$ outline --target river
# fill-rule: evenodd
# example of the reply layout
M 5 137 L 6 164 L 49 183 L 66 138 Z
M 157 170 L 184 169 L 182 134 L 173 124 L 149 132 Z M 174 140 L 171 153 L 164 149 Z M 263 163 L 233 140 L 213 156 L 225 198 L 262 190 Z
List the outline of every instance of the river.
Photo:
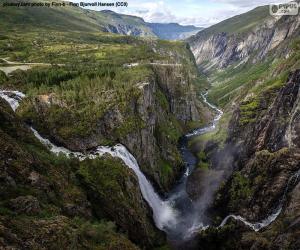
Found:
M 71 151 L 67 148 L 61 147 L 55 145 L 47 139 L 42 137 L 34 128 L 30 128 L 38 140 L 43 144 L 47 146 L 49 150 L 55 154 L 63 154 L 68 157 L 72 156 L 77 158 L 80 162 L 87 158 L 92 159 L 108 154 L 114 157 L 119 158 L 123 161 L 126 166 L 133 170 L 137 177 L 142 195 L 153 211 L 153 218 L 156 225 L 159 229 L 166 232 L 170 240 L 183 241 L 188 240 L 199 231 L 207 229 L 210 226 L 208 218 L 203 217 L 203 213 L 200 214 L 198 204 L 192 201 L 187 194 L 186 189 L 186 184 L 188 176 L 192 173 L 195 167 L 197 160 L 188 147 L 188 143 L 189 139 L 195 136 L 207 133 L 215 129 L 218 122 L 224 113 L 215 106 L 207 101 L 207 93 L 201 95 L 204 102 L 216 112 L 216 116 L 210 125 L 197 129 L 181 138 L 180 143 L 180 152 L 185 163 L 186 169 L 181 178 L 170 193 L 168 194 L 166 199 L 161 198 L 154 189 L 152 185 L 147 179 L 140 169 L 137 161 L 131 153 L 127 150 L 125 146 L 118 144 L 112 147 L 103 146 L 99 146 L 90 152 L 86 154 Z M 287 193 L 290 187 L 299 181 L 300 170 L 291 176 L 287 184 L 284 194 L 279 201 L 277 207 L 271 211 L 268 217 L 260 222 L 251 223 L 244 218 L 238 215 L 228 215 L 222 222 L 219 227 L 224 226 L 230 218 L 241 221 L 250 228 L 256 231 L 268 226 L 276 219 L 281 212 L 286 200 Z M 25 95 L 18 91 L 0 90 L 0 97 L 6 100 L 14 111 L 17 109 Z

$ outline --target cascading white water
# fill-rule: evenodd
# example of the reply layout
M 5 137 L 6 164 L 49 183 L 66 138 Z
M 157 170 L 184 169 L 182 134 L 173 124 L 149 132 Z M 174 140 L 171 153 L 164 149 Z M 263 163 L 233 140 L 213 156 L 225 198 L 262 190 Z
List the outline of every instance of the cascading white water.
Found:
M 16 91 L 9 91 L 1 90 L 0 93 L 0 97 L 7 101 L 10 105 L 14 112 L 19 107 L 19 103 L 25 96 L 22 92 Z
M 69 157 L 72 156 L 77 158 L 81 161 L 87 159 L 94 159 L 97 157 L 109 154 L 113 157 L 121 159 L 129 168 L 133 170 L 137 177 L 142 194 L 144 198 L 148 203 L 153 211 L 154 220 L 158 228 L 162 230 L 166 227 L 171 227 L 175 223 L 176 217 L 176 213 L 168 203 L 168 201 L 164 201 L 159 197 L 150 183 L 146 178 L 139 168 L 138 164 L 136 160 L 128 150 L 122 145 L 118 144 L 113 147 L 103 146 L 99 146 L 94 152 L 89 154 L 85 154 L 78 152 L 73 152 L 63 147 L 59 147 L 50 142 L 49 140 L 42 137 L 35 129 L 31 128 L 34 134 L 40 141 L 40 142 L 48 147 L 50 151 L 56 154 L 60 154 L 61 153 Z
M 217 114 L 214 118 L 211 125 L 206 127 L 197 129 L 190 133 L 185 136 L 188 137 L 188 138 L 204 134 L 212 131 L 215 129 L 218 122 L 221 118 L 223 115 L 223 111 L 219 109 L 214 105 L 208 102 L 207 98 L 208 92 L 201 94 L 201 95 L 205 104 L 207 104 L 209 107 L 217 112 Z
M 287 194 L 291 185 L 294 185 L 299 179 L 300 174 L 300 170 L 297 171 L 297 172 L 292 175 L 289 179 L 283 195 L 279 202 L 278 207 L 266 218 L 260 222 L 253 223 L 249 222 L 244 218 L 238 215 L 228 215 L 221 223 L 219 227 L 223 227 L 228 221 L 231 218 L 238 220 L 242 222 L 246 225 L 251 228 L 256 232 L 268 226 L 274 221 L 275 221 L 282 211 L 284 205 L 286 200 Z
M 85 154 L 78 152 L 73 152 L 63 147 L 56 146 L 47 139 L 43 138 L 32 126 L 31 129 L 38 140 L 43 144 L 48 147 L 50 151 L 56 154 L 62 153 L 68 157 L 72 156 L 77 158 L 81 161 L 87 159 L 94 159 L 105 154 L 109 154 L 122 160 L 129 168 L 133 170 L 137 177 L 142 195 L 152 209 L 154 220 L 158 228 L 162 230 L 166 230 L 166 228 L 176 228 L 181 223 L 184 218 L 180 217 L 178 212 L 172 207 L 171 203 L 176 195 L 171 196 L 169 200 L 165 200 L 161 199 L 145 176 L 141 171 L 135 158 L 123 145 L 119 144 L 113 147 L 99 146 L 93 153 Z M 269 225 L 278 217 L 281 212 L 286 199 L 286 195 L 291 185 L 299 179 L 300 174 L 300 170 L 289 179 L 283 196 L 280 201 L 277 209 L 269 216 L 260 222 L 254 223 L 250 223 L 244 218 L 238 215 L 228 215 L 222 222 L 219 227 L 223 227 L 228 221 L 231 218 L 241 221 L 255 231 L 257 231 Z M 14 111 L 18 108 L 20 102 L 25 96 L 22 92 L 16 91 L 0 90 L 0 97 L 6 100 Z M 202 95 L 204 102 L 217 112 L 218 114 L 215 118 L 211 126 L 196 130 L 190 134 L 186 135 L 188 137 L 199 135 L 213 130 L 223 114 L 223 112 L 213 105 L 208 102 L 206 97 L 207 93 Z M 209 226 L 197 221 L 195 221 L 186 229 L 187 231 L 183 236 L 187 238 L 198 231 L 207 229 Z M 188 168 L 184 175 L 188 176 L 190 172 Z
M 114 157 L 120 158 L 127 166 L 133 170 L 138 178 L 139 183 L 142 194 L 144 198 L 148 203 L 152 209 L 155 222 L 158 228 L 162 230 L 166 227 L 173 227 L 176 223 L 176 212 L 170 205 L 168 201 L 162 200 L 154 190 L 153 186 L 151 184 L 147 179 L 143 173 L 142 173 L 136 160 L 123 145 L 119 144 L 111 148 L 109 147 L 98 147 L 97 152 L 100 156 L 107 153 Z
M 169 202 L 161 199 L 143 173 L 142 173 L 136 160 L 130 152 L 122 145 L 118 144 L 113 147 L 100 146 L 93 152 L 88 154 L 84 154 L 79 152 L 73 152 L 66 148 L 57 146 L 52 143 L 47 139 L 43 138 L 35 129 L 31 127 L 31 129 L 37 139 L 43 144 L 48 147 L 49 150 L 55 154 L 63 154 L 68 157 L 72 156 L 77 158 L 81 161 L 87 159 L 94 159 L 105 154 L 109 154 L 114 157 L 121 159 L 129 168 L 133 170 L 136 175 L 137 176 L 142 195 L 152 209 L 155 223 L 158 228 L 162 230 L 166 227 L 170 228 L 174 226 L 176 222 L 176 211 L 170 206 Z M 17 91 L 0 91 L 0 96 L 8 102 L 13 110 L 15 111 L 19 105 L 19 101 L 26 96 L 22 93 Z M 7 96 L 12 95 L 13 97 Z
M 72 156 L 77 158 L 81 161 L 87 159 L 94 159 L 109 153 L 113 157 L 121 159 L 129 168 L 133 170 L 137 177 L 142 194 L 144 198 L 148 203 L 152 209 L 155 223 L 158 228 L 162 230 L 166 227 L 172 227 L 175 222 L 176 218 L 176 213 L 169 204 L 168 201 L 163 201 L 154 190 L 154 189 L 143 173 L 142 173 L 136 160 L 128 150 L 122 145 L 118 144 L 113 147 L 103 146 L 99 146 L 93 153 L 85 154 L 78 152 L 73 152 L 63 147 L 59 147 L 50 142 L 49 140 L 42 137 L 35 129 L 31 128 L 34 134 L 40 141 L 40 142 L 48 147 L 50 151 L 56 154 L 60 154 L 61 153 L 69 157 Z
M 30 127 L 35 136 L 43 145 L 47 146 L 50 151 L 57 155 L 61 153 L 62 154 L 66 155 L 68 157 L 72 156 L 78 158 L 79 160 L 83 160 L 87 158 L 85 155 L 79 152 L 73 152 L 63 147 L 59 147 L 50 142 L 49 140 L 42 137 L 34 128 Z

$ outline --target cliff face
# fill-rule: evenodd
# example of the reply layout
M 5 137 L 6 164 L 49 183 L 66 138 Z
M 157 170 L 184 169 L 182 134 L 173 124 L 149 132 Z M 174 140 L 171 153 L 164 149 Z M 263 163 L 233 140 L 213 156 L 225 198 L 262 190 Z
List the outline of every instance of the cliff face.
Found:
M 260 222 L 277 211 L 279 204 L 283 205 L 280 215 L 274 222 L 256 234 L 241 222 L 233 220 L 222 228 L 210 229 L 199 234 L 198 244 L 208 246 L 214 249 L 231 249 L 233 245 L 235 249 L 299 249 L 299 242 L 297 238 L 299 234 L 299 198 L 296 194 L 299 183 L 299 178 L 297 174 L 300 168 L 299 127 L 299 96 L 300 81 L 298 36 L 299 38 L 299 16 L 284 16 L 280 18 L 271 17 L 262 7 L 228 20 L 200 32 L 188 40 L 195 55 L 199 68 L 207 73 L 211 81 L 212 88 L 209 92 L 208 97 L 211 101 L 222 106 L 229 125 L 227 129 L 220 128 L 226 135 L 222 149 L 217 143 L 219 138 L 215 136 L 209 137 L 212 142 L 204 144 L 201 148 L 206 154 L 209 159 L 210 165 L 214 170 L 223 169 L 230 172 L 233 167 L 232 174 L 216 194 L 212 212 L 223 218 L 230 214 L 240 215 L 250 222 Z M 190 181 L 189 185 L 196 185 L 204 176 L 198 169 Z M 203 185 L 204 181 L 196 188 L 192 188 L 190 193 L 198 195 Z M 220 218 L 216 218 L 216 225 L 220 222 Z M 227 165 L 229 159 L 228 169 L 224 169 Z
M 97 160 L 80 162 L 51 154 L 33 135 L 29 128 L 16 116 L 5 101 L 0 99 L 0 115 L 1 119 L 0 132 L 1 157 L 0 162 L 1 203 L 0 208 L 0 247 L 19 248 L 27 247 L 40 249 L 44 248 L 65 249 L 71 246 L 75 248 L 89 248 L 96 247 L 100 249 L 139 249 L 130 240 L 135 242 L 142 247 L 150 248 L 163 242 L 163 236 L 154 226 L 150 209 L 142 197 L 136 175 L 120 161 L 107 156 Z M 128 234 L 129 239 L 118 231 Z
M 106 138 L 111 145 L 119 142 L 126 146 L 137 159 L 142 171 L 163 191 L 168 190 L 175 181 L 183 166 L 177 146 L 178 140 L 185 132 L 203 124 L 211 118 L 210 112 L 198 99 L 195 83 L 197 77 L 197 70 L 189 50 L 182 47 L 180 53 L 175 53 L 170 50 L 156 53 L 173 53 L 174 58 L 172 63 L 156 62 L 147 66 L 150 73 L 141 81 L 134 83 L 130 92 L 124 96 L 122 103 L 118 102 L 114 105 L 110 104 L 112 98 L 108 90 L 108 101 L 104 95 L 103 100 L 109 108 L 99 116 L 93 124 L 88 124 L 92 132 L 84 136 L 73 133 L 67 136 L 62 135 L 58 124 L 49 125 L 53 111 L 52 108 L 56 106 L 61 110 L 65 104 L 63 100 L 57 100 L 53 97 L 46 97 L 40 96 L 32 98 L 29 111 L 25 104 L 19 111 L 29 121 L 39 126 L 39 130 L 46 134 L 55 141 L 75 151 L 83 151 L 107 143 Z M 61 125 L 67 129 L 69 125 L 65 123 Z M 69 107 L 65 112 L 70 112 Z
M 188 39 L 188 41 L 195 56 L 197 63 L 204 71 L 208 71 L 212 69 L 222 69 L 234 64 L 244 63 L 248 61 L 252 63 L 258 62 L 265 58 L 268 53 L 273 50 L 275 54 L 279 54 L 288 55 L 289 52 L 287 47 L 281 47 L 280 50 L 275 50 L 282 43 L 292 37 L 299 35 L 300 16 L 283 16 L 279 18 L 270 16 L 266 8 L 264 19 L 257 19 L 254 26 L 249 29 L 239 31 L 235 31 L 233 26 L 231 32 L 220 32 L 217 27 L 212 26 L 212 27 L 200 32 L 196 35 Z M 251 26 L 251 22 L 245 23 L 245 27 Z M 243 18 L 248 18 L 241 15 L 240 22 L 243 22 Z M 218 26 L 222 27 L 223 23 L 218 24 Z M 230 19 L 226 21 L 230 23 Z M 226 25 L 224 29 L 226 31 Z
M 181 169 L 181 161 L 177 146 L 177 140 L 183 133 L 185 125 L 190 121 L 200 121 L 198 109 L 196 107 L 197 100 L 190 95 L 190 90 L 184 93 L 185 83 L 180 79 L 173 79 L 173 73 L 181 75 L 181 70 L 171 66 L 167 67 L 163 66 L 156 66 L 154 70 L 157 78 L 148 83 L 143 83 L 140 87 L 142 91 L 142 95 L 133 103 L 131 108 L 134 112 L 133 115 L 139 117 L 145 125 L 142 129 L 134 131 L 123 138 L 121 140 L 137 158 L 143 171 L 163 189 L 168 189 L 174 182 Z M 182 93 L 175 93 L 177 87 Z M 190 86 L 187 82 L 186 91 Z M 182 123 L 178 123 L 177 118 Z
M 298 144 L 300 132 L 299 128 L 300 80 L 300 71 L 296 70 L 290 74 L 287 81 L 283 87 L 262 92 L 258 97 L 258 103 L 251 120 L 245 121 L 245 103 L 241 103 L 234 113 L 229 128 L 228 144 L 237 146 L 238 152 L 235 152 L 235 162 L 236 168 L 234 173 L 225 186 L 221 188 L 219 197 L 216 202 L 219 211 L 223 210 L 223 217 L 227 214 L 238 214 L 250 221 L 261 221 L 274 212 L 286 194 L 288 198 L 283 205 L 283 212 L 277 220 L 255 239 L 252 233 L 245 233 L 240 229 L 235 229 L 245 238 L 241 241 L 237 240 L 235 244 L 247 247 L 258 246 L 266 239 L 270 242 L 262 249 L 274 249 L 271 247 L 278 247 L 282 250 L 286 247 L 293 249 L 300 243 L 295 238 L 299 231 L 295 226 L 298 222 L 299 210 L 299 198 L 296 194 L 299 184 L 299 176 L 295 175 L 300 169 L 300 149 Z
M 274 152 L 284 147 L 294 148 L 299 146 L 298 142 L 299 130 L 298 124 L 299 120 L 299 97 L 300 71 L 296 70 L 289 75 L 287 82 L 279 91 L 275 89 L 266 91 L 258 96 L 257 105 L 253 113 L 258 116 L 252 120 L 244 121 L 241 120 L 247 115 L 243 107 L 251 102 L 251 99 L 241 103 L 241 107 L 234 112 L 230 126 L 229 138 L 238 142 L 239 138 L 243 138 L 243 143 L 248 146 L 243 150 L 249 155 L 256 151 L 266 149 L 272 152 Z
M 295 72 L 291 73 L 287 82 L 279 91 L 275 98 L 266 99 L 266 95 L 262 93 L 257 110 L 257 115 L 252 123 L 241 126 L 240 122 L 242 118 L 240 109 L 235 113 L 230 128 L 229 138 L 236 143 L 241 145 L 239 155 L 240 166 L 242 166 L 242 172 L 244 176 L 249 176 L 253 184 L 251 191 L 253 195 L 250 201 L 252 209 L 246 208 L 252 212 L 251 219 L 256 219 L 269 212 L 279 198 L 283 193 L 288 180 L 292 173 L 299 169 L 299 144 L 298 144 L 300 132 L 299 127 L 299 105 L 300 97 L 299 93 L 300 87 L 300 71 L 296 70 Z M 269 101 L 270 105 L 265 104 Z M 247 165 L 243 166 L 244 162 Z

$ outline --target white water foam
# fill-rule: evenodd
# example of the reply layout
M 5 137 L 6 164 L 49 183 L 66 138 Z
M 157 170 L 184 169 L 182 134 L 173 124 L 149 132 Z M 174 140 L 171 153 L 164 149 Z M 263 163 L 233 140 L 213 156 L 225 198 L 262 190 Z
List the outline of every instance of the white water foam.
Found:
M 300 170 L 297 171 L 297 172 L 292 175 L 289 179 L 283 195 L 279 202 L 279 204 L 272 214 L 271 214 L 266 218 L 260 222 L 252 223 L 248 221 L 244 218 L 238 215 L 228 215 L 221 223 L 219 227 L 223 227 L 228 221 L 231 218 L 238 220 L 244 223 L 244 224 L 252 229 L 257 232 L 258 231 L 268 226 L 277 219 L 277 218 L 281 213 L 286 200 L 286 197 L 290 187 L 295 184 L 296 184 L 299 179 L 300 174 Z
M 62 153 L 68 157 L 72 156 L 77 158 L 81 161 L 87 159 L 94 159 L 105 154 L 109 154 L 122 160 L 128 167 L 134 171 L 138 179 L 142 195 L 152 209 L 154 220 L 158 228 L 162 230 L 166 228 L 175 228 L 178 224 L 178 213 L 171 207 L 171 201 L 161 199 L 145 176 L 141 171 L 135 158 L 123 145 L 119 144 L 113 147 L 101 146 L 97 147 L 96 151 L 89 154 L 85 154 L 78 152 L 73 152 L 63 147 L 56 146 L 47 139 L 43 138 L 36 130 L 31 127 L 31 129 L 38 140 L 43 144 L 48 147 L 51 152 L 58 154 Z M 286 195 L 290 187 L 290 185 L 298 181 L 300 174 L 300 169 L 289 180 L 284 193 L 275 212 L 260 222 L 254 223 L 249 222 L 244 218 L 238 215 L 228 215 L 222 222 L 219 227 L 223 227 L 228 221 L 231 218 L 241 221 L 255 231 L 257 231 L 268 226 L 278 217 L 282 210 L 284 203 L 286 200 Z M 20 102 L 25 96 L 24 94 L 18 91 L 14 91 L 0 90 L 0 97 L 6 100 L 14 111 L 18 108 Z M 187 231 L 184 238 L 187 238 L 201 230 L 205 230 L 210 227 L 208 225 L 204 225 L 200 222 L 195 221 L 191 227 Z M 204 100 L 211 108 L 215 109 L 218 113 L 214 120 L 213 125 L 209 127 L 214 129 L 216 124 L 220 119 L 223 113 L 223 112 L 206 100 L 207 93 L 202 96 Z M 195 131 L 187 136 L 192 136 L 207 132 L 206 127 Z M 186 172 L 187 176 L 190 173 Z
M 174 226 L 176 222 L 176 213 L 174 209 L 170 206 L 169 202 L 161 199 L 143 173 L 142 173 L 136 160 L 133 156 L 123 145 L 119 144 L 115 145 L 114 147 L 100 146 L 94 152 L 89 154 L 85 154 L 78 152 L 73 152 L 66 148 L 57 146 L 52 143 L 47 139 L 43 138 L 33 127 L 30 128 L 35 136 L 43 145 L 47 146 L 50 151 L 57 155 L 62 154 L 66 155 L 68 157 L 75 157 L 82 161 L 86 159 L 94 159 L 103 155 L 108 154 L 114 157 L 121 159 L 129 168 L 133 170 L 136 175 L 137 176 L 142 195 L 152 209 L 155 222 L 158 228 L 162 230 L 166 227 L 170 228 Z M 8 102 L 14 111 L 18 108 L 20 100 L 26 96 L 22 93 L 17 91 L 0 91 L 0 96 Z M 12 95 L 13 94 L 16 96 L 11 97 L 8 95 Z
M 7 101 L 10 105 L 14 112 L 19 107 L 19 103 L 25 96 L 22 92 L 16 91 L 12 91 L 0 90 L 0 97 Z
M 201 95 L 203 99 L 205 104 L 206 104 L 211 108 L 217 112 L 217 114 L 213 120 L 211 125 L 206 127 L 197 129 L 190 133 L 185 136 L 188 138 L 195 136 L 201 135 L 212 131 L 215 129 L 218 122 L 221 118 L 223 115 L 223 111 L 219 109 L 214 105 L 208 102 L 207 98 L 208 92 L 201 94 Z

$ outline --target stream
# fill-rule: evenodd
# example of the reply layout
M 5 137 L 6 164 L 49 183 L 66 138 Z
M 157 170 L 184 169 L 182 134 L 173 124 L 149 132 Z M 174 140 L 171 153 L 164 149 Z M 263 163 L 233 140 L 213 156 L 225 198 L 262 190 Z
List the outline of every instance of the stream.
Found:
M 180 151 L 186 167 L 184 174 L 174 187 L 172 191 L 168 194 L 166 199 L 162 199 L 155 191 L 152 185 L 147 179 L 140 169 L 137 161 L 131 153 L 127 150 L 125 146 L 118 144 L 112 147 L 104 146 L 100 146 L 86 154 L 79 152 L 73 152 L 66 148 L 57 146 L 52 143 L 47 139 L 42 137 L 34 128 L 30 127 L 35 137 L 51 151 L 55 154 L 63 154 L 69 157 L 75 157 L 79 160 L 92 159 L 108 154 L 112 156 L 120 159 L 124 162 L 126 166 L 133 170 L 137 177 L 142 195 L 153 211 L 153 218 L 156 225 L 159 229 L 165 231 L 171 240 L 187 240 L 194 236 L 198 231 L 207 229 L 210 225 L 210 220 L 201 214 L 198 208 L 198 204 L 190 199 L 186 192 L 186 185 L 187 179 L 194 169 L 197 162 L 197 160 L 188 147 L 188 142 L 191 137 L 207 133 L 214 130 L 219 120 L 221 119 L 223 112 L 215 106 L 207 101 L 207 93 L 201 95 L 204 102 L 217 113 L 211 124 L 203 128 L 197 129 L 181 138 L 180 143 Z M 268 226 L 278 217 L 282 210 L 285 203 L 287 194 L 291 186 L 295 184 L 299 180 L 300 170 L 291 176 L 287 184 L 285 191 L 276 208 L 270 214 L 267 218 L 259 222 L 251 223 L 244 218 L 238 215 L 228 215 L 218 227 L 224 226 L 231 218 L 242 222 L 250 228 L 256 231 Z M 14 111 L 18 108 L 20 101 L 26 96 L 18 91 L 0 90 L 0 97 L 6 100 Z

